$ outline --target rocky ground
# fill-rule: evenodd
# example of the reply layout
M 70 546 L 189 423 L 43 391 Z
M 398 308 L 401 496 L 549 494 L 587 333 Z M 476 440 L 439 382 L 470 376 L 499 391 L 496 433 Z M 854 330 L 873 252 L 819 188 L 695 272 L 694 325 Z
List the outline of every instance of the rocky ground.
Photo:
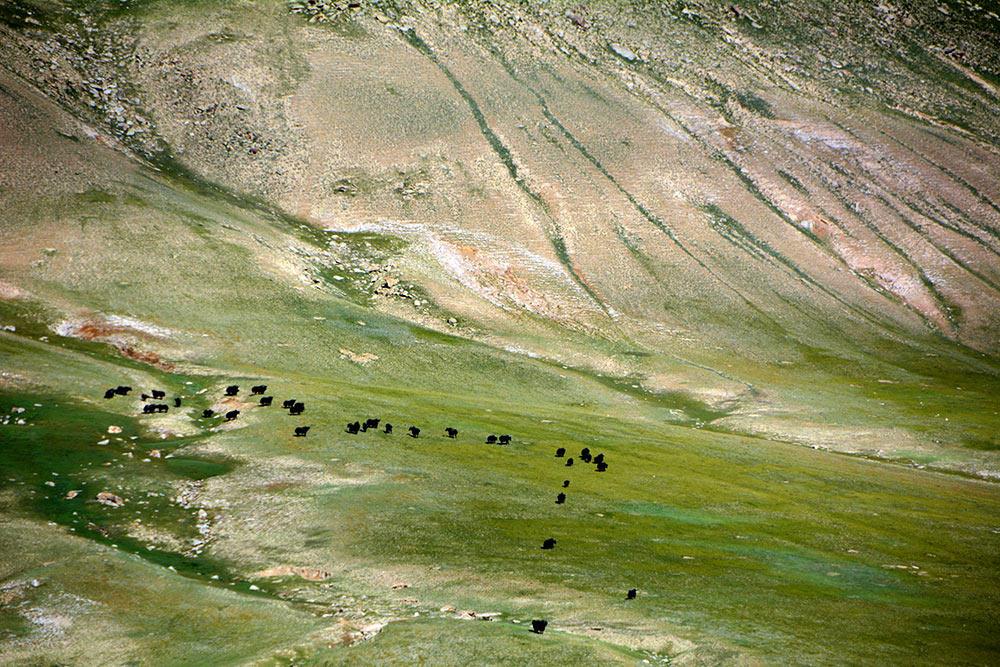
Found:
M 995 580 L 1000 370 L 1000 234 L 998 10 L 977 3 L 717 3 L 289 2 L 12 2 L 0 5 L 0 326 L 3 463 L 0 578 L 0 662 L 193 662 L 213 654 L 216 662 L 410 662 L 443 654 L 457 662 L 724 662 L 879 663 L 990 662 Z M 609 475 L 573 479 L 566 515 L 554 520 L 552 448 L 608 450 Z M 246 396 L 222 397 L 229 383 L 260 382 L 308 402 L 308 438 Z M 184 407 L 145 417 L 135 396 L 104 402 L 103 390 L 118 383 L 166 388 Z M 365 415 L 391 417 L 400 437 L 348 437 L 342 425 Z M 540 562 L 535 537 L 555 531 L 564 547 Z M 513 449 L 484 449 L 484 435 L 512 432 Z M 536 638 L 523 629 L 530 617 L 549 617 L 552 631 Z M 242 411 L 228 424 L 198 419 L 204 409 Z M 641 604 L 623 607 L 621 592 L 638 585 Z M 428 440 L 405 437 L 409 424 L 421 423 Z M 461 443 L 442 439 L 444 425 L 457 425 Z

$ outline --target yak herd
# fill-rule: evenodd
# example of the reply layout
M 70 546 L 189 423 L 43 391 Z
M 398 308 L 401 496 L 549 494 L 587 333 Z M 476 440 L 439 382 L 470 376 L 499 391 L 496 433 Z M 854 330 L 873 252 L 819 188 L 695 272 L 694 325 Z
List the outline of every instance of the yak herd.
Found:
M 384 433 L 393 434 L 393 426 L 389 423 L 383 423 L 379 418 L 368 418 L 363 423 L 359 421 L 350 422 L 346 426 L 346 432 L 353 435 L 370 431 L 378 431 L 381 424 Z M 153 389 L 149 394 L 141 393 L 143 414 L 166 413 L 170 409 L 166 403 L 149 403 L 148 400 L 163 400 L 167 394 L 163 391 Z M 608 467 L 603 453 L 592 456 L 590 449 L 585 447 L 579 454 L 579 461 L 594 464 L 596 472 L 606 472 Z M 250 392 L 250 396 L 260 396 L 259 406 L 266 407 L 272 404 L 273 396 L 266 396 L 267 385 L 253 385 Z M 295 399 L 288 399 L 282 402 L 282 408 L 287 409 L 290 415 L 301 415 L 305 410 L 305 404 Z M 111 399 L 117 396 L 126 396 L 132 391 L 132 387 L 120 385 L 116 387 L 107 389 L 104 395 L 105 399 Z M 486 437 L 486 444 L 510 445 L 512 436 L 505 434 L 497 436 L 492 434 Z M 532 620 L 531 631 L 539 634 L 543 633 L 548 624 L 547 620 Z M 234 397 L 239 395 L 239 385 L 228 385 L 223 393 L 227 397 Z M 296 426 L 293 431 L 294 437 L 305 437 L 311 426 Z M 551 537 L 544 540 L 541 547 L 544 550 L 554 549 L 558 540 Z M 234 421 L 239 415 L 241 410 L 226 411 L 223 416 L 226 421 Z M 419 438 L 422 429 L 410 425 L 407 430 L 409 437 Z M 456 439 L 459 431 L 452 427 L 447 427 L 444 432 L 445 437 Z M 202 419 L 209 419 L 218 416 L 212 409 L 203 409 Z M 560 491 L 556 497 L 556 504 L 564 504 L 567 498 L 566 493 Z M 564 458 L 567 453 L 565 447 L 558 447 L 555 452 L 555 458 Z M 628 589 L 626 600 L 635 600 L 637 593 L 637 588 Z M 181 407 L 182 397 L 174 397 L 174 407 Z M 574 457 L 567 457 L 565 467 L 571 467 L 574 463 Z M 565 479 L 562 484 L 562 488 L 568 488 L 571 480 Z

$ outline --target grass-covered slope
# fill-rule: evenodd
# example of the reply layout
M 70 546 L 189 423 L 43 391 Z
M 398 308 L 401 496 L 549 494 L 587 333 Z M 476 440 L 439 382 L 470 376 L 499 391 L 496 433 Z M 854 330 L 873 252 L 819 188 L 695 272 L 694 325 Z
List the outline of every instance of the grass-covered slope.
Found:
M 997 489 L 997 434 L 995 141 L 990 52 L 965 46 L 965 60 L 919 60 L 931 34 L 915 34 L 903 56 L 865 56 L 896 78 L 855 87 L 844 66 L 779 63 L 833 48 L 776 8 L 643 7 L 370 5 L 319 21 L 283 3 L 9 3 L 2 8 L 0 102 L 0 664 L 524 664 L 611 663 L 988 664 L 996 657 Z M 864 24 L 831 3 L 846 50 L 864 53 Z M 155 388 L 183 401 L 164 415 L 142 416 L 139 393 Z M 260 382 L 276 400 L 304 400 L 304 415 L 258 406 L 247 390 Z M 902 102 L 918 63 L 939 96 Z M 370 416 L 393 423 L 394 433 L 346 434 L 345 423 Z M 580 461 L 582 447 L 607 456 L 606 473 Z M 242 411 L 233 422 L 200 417 L 204 409 Z M 948 30 L 914 8 L 897 18 Z M 544 636 L 527 632 L 533 617 L 551 621 Z M 510 446 L 486 445 L 487 434 L 512 434 Z M 131 395 L 104 400 L 105 389 L 133 385 Z M 123 498 L 122 508 L 96 502 L 103 491 Z M 952 84 L 968 92 L 942 112 Z

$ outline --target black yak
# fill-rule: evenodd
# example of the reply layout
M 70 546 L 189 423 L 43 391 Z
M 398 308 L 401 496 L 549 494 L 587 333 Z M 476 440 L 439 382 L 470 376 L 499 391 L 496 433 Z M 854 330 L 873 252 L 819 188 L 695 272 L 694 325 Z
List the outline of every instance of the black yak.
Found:
M 500 435 L 498 439 L 499 444 L 502 445 L 506 445 L 510 444 L 511 440 L 511 436 L 507 435 Z
M 215 413 L 212 409 L 205 409 L 202 414 L 202 418 L 209 418 L 213 417 Z
M 294 436 L 299 437 L 304 437 L 307 433 L 311 426 L 299 426 L 294 429 Z
M 583 461 L 589 463 L 591 459 L 591 454 L 589 448 L 582 448 L 579 458 Z
M 304 403 L 300 402 L 295 402 L 289 409 L 289 415 L 299 415 L 303 413 L 305 408 Z
M 412 426 L 407 430 L 409 430 L 409 434 L 411 438 L 416 438 L 419 436 L 420 430 L 418 427 Z
M 556 450 L 555 457 L 563 457 L 565 454 L 566 449 L 561 447 Z
M 262 396 L 259 402 L 259 406 L 270 406 L 273 400 L 273 396 Z
M 458 432 L 457 429 L 451 427 L 447 427 L 445 430 L 447 438 L 452 438 L 452 439 L 456 438 Z
M 359 422 L 355 421 L 356 422 L 348 423 L 346 429 L 349 434 L 356 434 L 360 431 L 360 426 Z
M 161 390 L 151 390 L 151 394 L 152 398 L 157 400 L 162 399 L 165 397 L 165 392 Z
M 393 428 L 391 423 L 386 423 L 384 427 L 384 431 L 387 435 L 392 433 L 392 428 Z
M 110 399 L 117 395 L 117 393 L 114 388 L 112 388 L 105 391 L 104 398 L 106 399 Z
M 568 458 L 565 465 L 568 467 L 572 466 L 574 462 L 574 460 L 571 456 L 570 458 Z
M 543 544 L 541 548 L 544 549 L 553 549 L 557 541 L 555 538 L 549 538 L 544 540 Z
M 566 498 L 566 494 L 561 492 L 557 495 L 556 504 L 562 504 L 565 502 Z
M 607 462 L 602 461 L 601 462 L 597 464 L 596 471 L 599 472 L 603 472 L 607 470 L 608 466 Z
M 283 400 L 282 406 L 284 409 L 288 409 L 292 407 L 296 402 L 296 399 L 288 399 L 284 401 Z
M 627 598 L 628 600 L 632 600 L 636 599 L 637 591 L 636 587 L 628 590 L 627 594 Z
M 544 620 L 531 620 L 531 631 L 538 634 L 542 634 L 547 627 L 548 621 Z
M 126 386 L 118 385 L 114 390 L 116 394 L 124 396 L 128 394 L 132 390 L 132 386 Z
M 239 389 L 239 385 L 231 385 L 226 388 L 225 393 L 226 396 L 234 396 L 238 394 Z
M 174 402 L 174 407 L 181 407 L 181 398 L 179 397 L 175 397 Z
M 265 385 L 257 385 L 251 387 L 251 395 L 262 395 L 266 392 L 267 386 Z
M 497 437 L 494 435 L 489 435 L 486 439 L 486 444 L 495 444 L 497 441 Z
M 225 416 L 226 421 L 230 421 L 235 420 L 240 413 L 240 410 L 233 410 L 226 413 Z

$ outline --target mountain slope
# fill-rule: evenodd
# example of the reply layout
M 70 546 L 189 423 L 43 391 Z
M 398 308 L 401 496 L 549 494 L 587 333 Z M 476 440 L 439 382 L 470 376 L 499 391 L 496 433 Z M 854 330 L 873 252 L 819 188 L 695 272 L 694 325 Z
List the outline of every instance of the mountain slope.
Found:
M 998 426 L 997 298 L 1000 283 L 995 51 L 984 47 L 998 19 L 962 4 L 899 9 L 838 3 L 782 6 L 668 5 L 368 4 L 361 7 L 161 2 L 6 3 L 0 13 L 5 60 L 0 80 L 0 337 L 5 519 L 0 660 L 91 662 L 121 636 L 114 660 L 148 662 L 413 661 L 419 659 L 624 662 L 988 662 L 994 651 L 996 536 Z M 71 566 L 76 561 L 115 568 L 144 593 L 138 601 Z M 153 642 L 163 618 L 139 613 L 161 596 L 186 601 L 185 619 Z M 254 405 L 248 386 L 307 402 L 304 419 Z M 144 416 L 136 394 L 157 386 L 183 402 L 164 415 Z M 374 415 L 395 424 L 396 433 L 345 434 L 344 423 Z M 466 623 L 445 607 L 500 613 L 500 622 Z M 579 449 L 608 453 L 608 473 L 581 465 Z M 550 618 L 552 630 L 528 643 L 525 620 Z M 199 418 L 204 409 L 242 411 L 235 422 Z M 133 396 L 102 400 L 106 387 L 134 385 Z M 482 444 L 489 433 L 514 435 L 509 449 Z M 100 490 L 123 496 L 123 509 L 95 502 Z M 559 446 L 578 459 L 572 468 L 551 455 Z M 642 591 L 636 605 L 620 599 L 631 586 Z M 567 505 L 552 502 L 568 477 Z

